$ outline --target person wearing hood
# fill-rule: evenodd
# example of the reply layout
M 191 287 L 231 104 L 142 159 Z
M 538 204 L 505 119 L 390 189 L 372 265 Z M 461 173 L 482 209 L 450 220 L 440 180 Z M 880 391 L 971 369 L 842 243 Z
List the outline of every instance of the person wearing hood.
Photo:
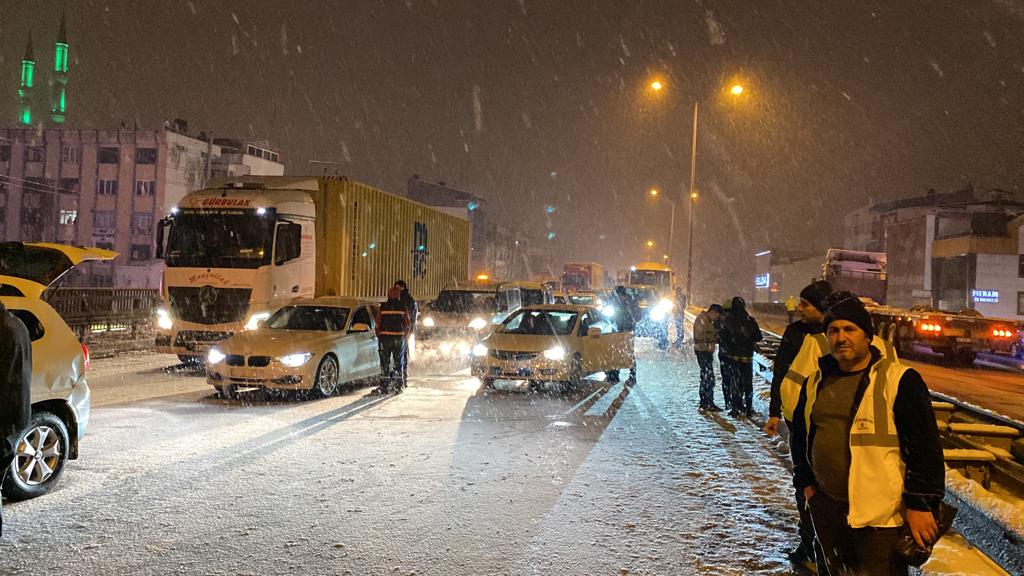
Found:
M 724 325 L 728 318 L 731 311 L 732 301 L 730 298 L 722 304 L 718 320 L 714 322 L 719 335 L 718 345 L 718 356 L 721 374 L 721 383 L 723 396 L 724 408 L 726 410 L 732 411 L 733 407 L 732 394 L 732 371 L 727 344 L 722 337 Z
M 943 453 L 927 386 L 918 372 L 889 358 L 873 342 L 873 328 L 870 314 L 853 294 L 830 302 L 824 323 L 831 354 L 820 358 L 817 370 L 806 379 L 794 411 L 790 441 L 794 464 L 794 486 L 805 495 L 818 543 L 816 558 L 820 574 L 907 575 L 907 561 L 896 552 L 902 529 L 909 532 L 916 544 L 927 549 L 938 539 L 937 510 L 945 494 Z
M 764 339 L 756 320 L 747 313 L 745 306 L 745 300 L 737 295 L 731 301 L 731 310 L 723 325 L 721 340 L 725 345 L 730 362 L 731 373 L 732 403 L 730 414 L 734 418 L 744 415 L 750 418 L 753 414 L 752 402 L 753 394 L 753 355 L 755 351 L 755 344 Z
M 806 376 L 816 364 L 819 357 L 825 353 L 804 352 L 803 359 L 791 374 L 790 369 L 798 355 L 805 349 L 829 350 L 824 331 L 825 299 L 832 293 L 831 284 L 822 280 L 816 280 L 800 291 L 800 300 L 795 306 L 800 318 L 787 326 L 774 359 L 769 408 L 769 418 L 763 430 L 770 435 L 777 435 L 780 419 L 784 418 L 788 430 L 792 430 L 792 419 L 800 388 Z M 799 545 L 787 554 L 794 566 L 812 563 L 814 558 L 814 531 L 804 501 L 802 491 L 796 490 L 795 498 L 800 517 L 798 525 Z M 783 400 L 783 391 L 786 396 Z
M 402 365 L 403 381 L 407 380 L 409 355 L 412 344 L 412 338 L 416 325 L 419 313 L 419 306 L 416 300 L 412 297 L 405 280 L 397 280 L 393 286 L 400 289 L 401 293 L 400 300 L 405 307 L 408 313 L 410 322 L 410 331 L 406 343 L 402 358 Z
M 718 412 L 723 410 L 713 403 L 715 379 L 713 361 L 713 356 L 719 337 L 717 324 L 722 312 L 722 307 L 718 304 L 712 304 L 708 309 L 700 313 L 696 318 L 693 325 L 693 337 L 694 349 L 700 370 L 699 403 L 699 410 Z
M 32 351 L 30 334 L 22 321 L 9 311 L 0 300 L 0 487 L 1 487 L 15 457 L 16 443 L 21 433 L 28 427 L 31 417 L 31 393 Z M 2 495 L 0 495 L 0 537 L 3 529 Z
M 376 324 L 375 331 L 378 338 L 378 344 L 383 381 L 380 388 L 382 394 L 390 391 L 401 392 L 407 385 L 406 377 L 403 368 L 402 360 L 405 352 L 407 339 L 411 333 L 412 325 L 407 308 L 401 301 L 401 289 L 394 285 L 387 293 L 388 300 L 382 304 L 376 315 Z

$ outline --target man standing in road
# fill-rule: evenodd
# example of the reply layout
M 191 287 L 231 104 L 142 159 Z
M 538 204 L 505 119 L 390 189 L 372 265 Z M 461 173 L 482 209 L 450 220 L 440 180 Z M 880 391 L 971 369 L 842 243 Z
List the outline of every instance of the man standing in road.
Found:
M 674 345 L 677 348 L 681 348 L 685 342 L 685 318 L 688 301 L 687 296 L 681 287 L 676 287 L 675 292 L 675 305 L 673 311 L 676 335 Z
M 825 301 L 832 291 L 829 282 L 816 280 L 802 290 L 797 308 L 801 319 L 788 325 L 783 335 L 774 360 L 769 409 L 769 418 L 764 430 L 768 435 L 777 435 L 780 419 L 784 419 L 788 430 L 792 430 L 792 419 L 801 388 L 807 376 L 817 369 L 817 360 L 828 351 L 828 345 L 824 332 L 824 319 Z M 807 512 L 802 491 L 796 490 L 795 497 L 800 517 L 798 528 L 801 543 L 788 554 L 790 561 L 795 565 L 813 562 L 813 550 L 814 536 L 810 518 Z M 798 356 L 801 361 L 793 365 Z
M 0 300 L 0 487 L 11 467 L 15 454 L 16 443 L 20 434 L 28 427 L 31 416 L 31 395 L 32 353 L 30 336 L 24 324 L 8 310 Z M 3 529 L 2 496 L 0 493 L 0 537 Z
M 732 300 L 730 299 L 721 304 L 722 310 L 718 320 L 715 323 L 719 336 L 718 359 L 719 359 L 724 406 L 726 410 L 733 411 L 732 383 L 732 369 L 727 344 L 722 338 L 722 333 L 724 325 L 728 318 L 731 310 Z
M 731 367 L 732 407 L 729 414 L 734 418 L 743 415 L 749 418 L 753 415 L 752 403 L 753 393 L 753 356 L 755 349 L 755 344 L 764 338 L 755 319 L 748 314 L 745 308 L 745 300 L 741 297 L 737 296 L 732 299 L 730 313 L 724 323 L 721 338 L 727 349 Z
M 794 486 L 805 494 L 819 545 L 816 553 L 820 572 L 832 574 L 907 575 L 907 562 L 895 552 L 902 528 L 910 533 L 919 546 L 931 546 L 939 535 L 935 514 L 944 495 L 944 469 L 943 454 L 928 390 L 918 372 L 889 359 L 872 342 L 873 328 L 870 316 L 858 298 L 848 297 L 830 304 L 824 322 L 831 353 L 819 360 L 819 370 L 807 377 L 794 413 L 791 446 L 794 462 Z
M 388 290 L 388 300 L 382 304 L 377 313 L 375 330 L 377 335 L 383 381 L 380 388 L 380 393 L 386 393 L 390 391 L 401 392 L 407 383 L 402 364 L 402 359 L 405 352 L 407 339 L 411 331 L 411 323 L 407 309 L 401 301 L 401 289 L 395 286 Z
M 785 302 L 785 307 L 787 315 L 787 324 L 792 324 L 794 321 L 794 316 L 798 309 L 798 302 L 793 295 L 789 295 Z
M 613 309 L 614 307 L 613 317 L 618 330 L 622 332 L 629 332 L 631 337 L 641 317 L 642 313 L 638 304 L 632 297 L 623 285 L 615 287 Z M 635 380 L 636 376 L 636 368 L 630 370 L 630 378 Z
M 715 380 L 713 360 L 715 348 L 719 338 L 719 333 L 716 323 L 721 315 L 722 307 L 718 304 L 713 304 L 705 311 L 700 313 L 694 321 L 693 336 L 695 354 L 700 368 L 699 410 L 718 412 L 723 410 L 713 402 Z
M 419 311 L 418 304 L 411 294 L 404 280 L 397 280 L 393 286 L 400 289 L 401 293 L 400 300 L 408 313 L 411 327 L 407 339 L 401 363 L 402 368 L 403 382 L 407 380 L 408 370 L 408 359 L 413 342 L 412 341 L 413 333 L 415 329 Z

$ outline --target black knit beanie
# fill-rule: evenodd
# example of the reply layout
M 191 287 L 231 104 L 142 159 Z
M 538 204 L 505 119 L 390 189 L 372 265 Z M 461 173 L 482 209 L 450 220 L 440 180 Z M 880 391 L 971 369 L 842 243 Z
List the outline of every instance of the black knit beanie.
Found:
M 855 294 L 848 292 L 840 292 L 831 295 L 828 301 L 828 307 L 825 317 L 824 324 L 826 328 L 835 320 L 845 320 L 853 323 L 863 330 L 870 339 L 874 334 L 873 325 L 869 314 L 862 303 Z
M 804 288 L 800 293 L 800 297 L 805 300 L 821 312 L 827 312 L 827 307 L 824 302 L 832 293 L 831 285 L 827 281 L 821 280 L 816 280 Z

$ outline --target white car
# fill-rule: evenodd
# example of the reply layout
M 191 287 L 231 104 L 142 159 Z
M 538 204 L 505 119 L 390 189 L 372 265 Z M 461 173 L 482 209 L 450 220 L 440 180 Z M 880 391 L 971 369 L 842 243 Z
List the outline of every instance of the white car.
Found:
M 208 354 L 206 362 L 207 382 L 224 397 L 232 397 L 239 388 L 263 388 L 310 391 L 317 396 L 331 396 L 344 383 L 380 377 L 380 364 L 377 339 L 374 330 L 374 318 L 378 304 L 372 300 L 330 296 L 297 299 L 277 311 L 255 329 L 240 332 L 217 344 Z
M 528 381 L 534 388 L 541 382 L 560 382 L 572 387 L 578 385 L 586 376 L 601 372 L 607 373 L 612 381 L 617 380 L 619 369 L 636 370 L 632 334 L 618 330 L 610 320 L 593 307 L 573 305 L 540 305 L 525 307 L 512 314 L 496 330 L 473 349 L 472 372 L 486 387 L 493 387 L 495 380 Z
M 491 326 L 491 319 L 497 310 L 497 284 L 481 284 L 468 286 L 444 288 L 432 303 L 421 311 L 416 331 L 418 338 L 423 339 L 435 337 L 444 338 L 460 338 L 475 339 L 487 332 Z
M 3 494 L 15 500 L 37 497 L 48 492 L 60 478 L 68 459 L 78 459 L 79 443 L 88 426 L 90 410 L 90 393 L 86 379 L 89 357 L 88 351 L 54 309 L 42 299 L 43 292 L 81 262 L 93 260 L 109 260 L 117 256 L 116 252 L 100 249 L 88 249 L 56 244 L 38 243 L 0 242 L 0 299 L 8 309 L 25 324 L 32 339 L 32 377 L 31 392 L 32 418 L 28 427 L 19 435 L 15 448 L 16 455 L 3 487 Z

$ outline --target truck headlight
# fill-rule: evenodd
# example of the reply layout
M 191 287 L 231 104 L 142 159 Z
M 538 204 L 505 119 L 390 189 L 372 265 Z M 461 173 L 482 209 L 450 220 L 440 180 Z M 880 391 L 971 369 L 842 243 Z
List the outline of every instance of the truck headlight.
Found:
M 664 320 L 674 307 L 674 303 L 670 300 L 666 299 L 662 299 L 652 308 L 650 315 L 653 320 L 658 321 Z
M 211 348 L 208 353 L 207 357 L 207 361 L 211 364 L 217 364 L 225 359 L 226 356 L 220 351 L 216 348 Z
M 163 308 L 160 308 L 156 310 L 157 316 L 157 325 L 159 329 L 166 330 L 171 330 L 173 327 L 173 321 L 170 316 L 169 311 Z
M 429 328 L 431 328 L 435 326 L 435 321 L 432 317 L 428 316 L 424 318 L 423 322 L 423 326 Z
M 565 349 L 561 346 L 555 346 L 544 351 L 543 354 L 546 359 L 554 361 L 560 361 L 565 359 Z
M 288 367 L 292 367 L 292 368 L 301 366 L 309 362 L 313 355 L 312 353 L 298 353 L 279 357 L 278 360 L 282 364 Z
M 487 355 L 488 349 L 484 344 L 478 344 L 473 347 L 472 351 L 473 357 L 483 357 Z
M 257 329 L 260 321 L 268 319 L 270 316 L 270 312 L 259 312 L 261 313 L 256 313 L 250 316 L 245 325 L 243 330 L 253 330 Z
M 476 317 L 468 324 L 469 328 L 477 331 L 481 330 L 487 326 L 487 322 L 482 318 Z

